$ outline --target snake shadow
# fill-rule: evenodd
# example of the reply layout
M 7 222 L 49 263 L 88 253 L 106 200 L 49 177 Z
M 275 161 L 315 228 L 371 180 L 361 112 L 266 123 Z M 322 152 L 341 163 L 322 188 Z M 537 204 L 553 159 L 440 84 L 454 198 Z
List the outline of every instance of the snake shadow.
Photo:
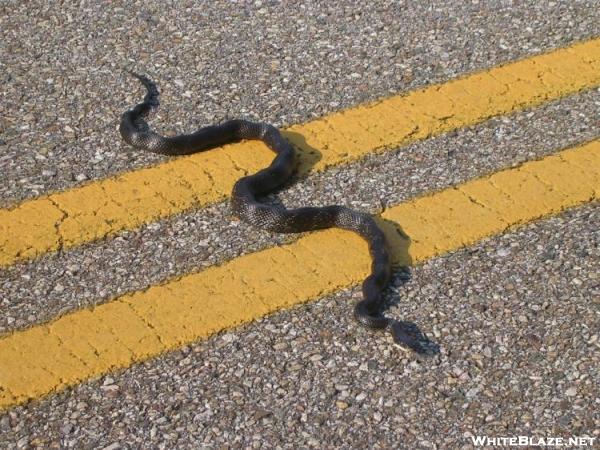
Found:
M 412 277 L 410 268 L 413 266 L 413 260 L 409 250 L 411 243 L 411 238 L 402 228 L 400 224 L 380 217 L 375 217 L 378 224 L 384 232 L 387 239 L 393 266 L 392 279 L 390 285 L 399 288 L 410 281 Z M 398 329 L 410 339 L 417 344 L 412 349 L 418 354 L 424 356 L 433 356 L 440 353 L 440 346 L 429 338 L 418 326 L 415 322 L 405 320 L 395 321 L 394 325 Z M 383 308 L 384 310 L 400 304 L 400 298 L 396 295 L 389 295 L 390 286 L 388 289 L 388 295 L 384 293 L 386 301 Z
M 386 234 L 394 267 L 391 285 L 398 288 L 410 281 L 411 277 L 410 267 L 414 264 L 409 251 L 411 240 L 398 223 L 379 217 L 375 217 L 379 225 Z M 309 144 L 303 135 L 286 129 L 282 134 L 294 147 L 297 153 L 296 170 L 294 175 L 287 184 L 276 191 L 279 192 L 296 183 L 307 175 L 310 171 L 322 158 L 321 152 Z M 431 356 L 439 354 L 440 348 L 438 344 L 429 339 L 427 335 L 420 330 L 416 323 L 405 320 L 400 321 L 394 321 L 393 327 L 408 339 L 417 344 L 413 349 L 418 355 Z M 384 304 L 383 311 L 399 304 L 401 300 L 396 296 L 389 295 L 389 288 L 385 296 L 386 300 Z M 281 204 L 278 196 L 269 196 L 270 203 Z
M 308 143 L 302 134 L 288 130 L 280 130 L 283 136 L 294 148 L 296 152 L 296 169 L 295 174 L 291 181 L 294 183 L 305 177 L 310 171 L 322 158 L 322 153 L 317 149 Z

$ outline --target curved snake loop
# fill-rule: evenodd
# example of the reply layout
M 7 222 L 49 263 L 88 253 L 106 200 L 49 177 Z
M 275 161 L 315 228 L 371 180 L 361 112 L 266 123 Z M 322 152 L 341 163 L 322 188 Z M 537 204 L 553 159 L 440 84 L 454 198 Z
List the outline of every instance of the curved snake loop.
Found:
M 367 241 L 372 261 L 370 274 L 362 284 L 363 299 L 355 305 L 354 316 L 358 322 L 371 329 L 389 329 L 396 344 L 419 353 L 427 353 L 414 329 L 406 322 L 396 322 L 380 315 L 383 302 L 382 293 L 390 280 L 391 270 L 390 257 L 385 235 L 372 216 L 342 206 L 306 207 L 292 209 L 260 203 L 257 198 L 275 190 L 291 177 L 294 167 L 294 149 L 274 126 L 264 123 L 256 123 L 244 120 L 230 120 L 218 125 L 206 126 L 191 134 L 165 137 L 151 131 L 144 118 L 159 105 L 159 93 L 155 84 L 145 76 L 130 72 L 145 85 L 147 93 L 143 101 L 122 115 L 120 126 L 120 134 L 127 143 L 136 148 L 165 155 L 187 155 L 245 139 L 257 139 L 262 141 L 277 155 L 269 166 L 252 175 L 243 177 L 235 183 L 231 197 L 231 206 L 234 214 L 246 222 L 256 227 L 278 233 L 297 233 L 335 227 L 355 232 Z

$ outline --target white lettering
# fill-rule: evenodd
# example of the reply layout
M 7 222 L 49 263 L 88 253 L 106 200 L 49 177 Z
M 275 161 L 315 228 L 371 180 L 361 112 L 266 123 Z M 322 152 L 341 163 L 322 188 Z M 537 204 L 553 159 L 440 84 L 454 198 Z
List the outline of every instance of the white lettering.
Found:
M 545 447 L 562 447 L 585 446 L 594 446 L 597 437 L 549 437 L 551 436 L 543 437 L 513 436 L 509 437 L 505 436 L 476 436 L 470 435 L 473 445 L 477 447 L 481 446 L 496 447 L 500 446 L 504 447 L 509 446 L 522 446 Z
M 487 438 L 483 436 L 471 436 L 471 439 L 472 441 L 475 446 L 484 446 L 486 443 Z

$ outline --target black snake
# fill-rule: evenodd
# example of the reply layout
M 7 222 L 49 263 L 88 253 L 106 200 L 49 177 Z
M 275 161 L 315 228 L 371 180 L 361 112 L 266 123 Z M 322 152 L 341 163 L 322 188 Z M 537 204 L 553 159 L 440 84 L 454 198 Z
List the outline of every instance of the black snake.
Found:
M 277 233 L 296 233 L 336 227 L 355 232 L 367 241 L 372 259 L 371 273 L 362 284 L 363 299 L 356 304 L 354 314 L 357 321 L 370 329 L 389 329 L 395 342 L 402 347 L 420 353 L 428 352 L 411 323 L 395 321 L 382 316 L 383 297 L 382 293 L 390 280 L 391 270 L 390 257 L 385 235 L 372 216 L 341 206 L 287 208 L 260 203 L 256 198 L 271 193 L 290 178 L 294 169 L 294 149 L 274 126 L 264 123 L 256 123 L 244 120 L 230 120 L 218 125 L 206 126 L 191 134 L 164 137 L 150 130 L 144 118 L 159 105 L 157 86 L 145 76 L 131 72 L 145 85 L 147 93 L 143 101 L 121 116 L 120 133 L 124 140 L 133 147 L 166 155 L 186 155 L 245 139 L 257 139 L 262 141 L 277 155 L 269 166 L 252 175 L 243 177 L 235 183 L 231 197 L 231 207 L 235 215 L 253 226 Z

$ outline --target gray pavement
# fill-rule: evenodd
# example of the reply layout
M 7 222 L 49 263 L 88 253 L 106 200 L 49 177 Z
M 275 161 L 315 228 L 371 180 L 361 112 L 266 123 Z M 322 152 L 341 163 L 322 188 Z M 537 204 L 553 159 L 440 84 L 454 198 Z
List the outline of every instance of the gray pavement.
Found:
M 398 351 L 387 336 L 359 328 L 351 318 L 351 303 L 361 296 L 356 288 L 281 313 L 48 398 L 0 414 L 0 448 L 261 448 L 471 448 L 469 434 L 547 436 L 600 435 L 599 378 L 600 208 L 595 203 L 417 266 L 410 271 L 397 270 L 389 293 L 391 316 L 414 321 L 443 348 L 439 356 L 425 361 Z M 160 161 L 163 157 L 128 151 L 115 132 L 120 113 L 139 98 L 141 91 L 122 71 L 124 66 L 146 71 L 160 84 L 162 105 L 154 126 L 179 133 L 227 118 L 244 117 L 286 126 L 349 106 L 600 35 L 599 2 L 370 2 L 358 7 L 355 2 L 217 2 L 203 3 L 124 2 L 120 7 L 91 1 L 80 6 L 0 2 L 0 174 L 0 205 L 7 206 L 23 199 Z M 72 250 L 0 270 L 0 334 L 41 322 L 55 316 L 289 239 L 254 230 L 232 219 L 227 204 L 217 204 Z M 423 193 L 536 158 L 600 136 L 600 90 L 595 90 L 419 143 L 298 181 L 278 197 L 289 206 L 337 203 L 372 212 Z
M 393 347 L 387 334 L 377 334 L 357 327 L 350 317 L 350 301 L 360 297 L 358 289 L 344 291 L 310 305 L 286 311 L 159 358 L 83 385 L 40 402 L 17 408 L 0 418 L 3 443 L 35 443 L 46 448 L 96 449 L 118 443 L 118 448 L 381 448 L 472 448 L 469 434 L 495 436 L 598 436 L 600 429 L 598 402 L 600 267 L 600 204 L 578 209 L 413 268 L 410 282 L 398 271 L 389 294 L 397 304 L 390 309 L 392 315 L 415 321 L 441 344 L 441 355 L 422 361 Z
M 173 277 L 228 260 L 237 256 L 297 238 L 292 235 L 276 235 L 252 228 L 234 218 L 227 203 L 217 205 L 153 223 L 138 230 L 121 233 L 116 239 L 106 239 L 71 250 L 0 270 L 0 304 L 4 313 L 0 317 L 0 333 L 41 322 L 80 307 L 101 303 L 126 292 L 145 288 Z M 374 213 L 432 190 L 436 190 L 533 159 L 540 158 L 552 152 L 600 137 L 600 89 L 573 96 L 507 117 L 497 118 L 478 125 L 401 148 L 384 155 L 371 156 L 359 162 L 311 175 L 283 190 L 277 197 L 287 206 L 342 204 L 356 209 Z
M 143 1 L 63 3 L 59 9 L 50 2 L 0 2 L 0 170 L 4 178 L 0 186 L 0 206 L 12 205 L 16 201 L 157 162 L 162 156 L 132 153 L 121 142 L 116 130 L 121 113 L 139 99 L 142 89 L 122 69 L 131 68 L 149 73 L 157 82 L 163 94 L 161 113 L 156 123 L 159 129 L 178 133 L 233 117 L 265 121 L 281 126 L 300 122 L 346 107 L 558 47 L 599 34 L 600 11 L 598 0 L 549 2 L 381 1 L 370 2 L 340 1 L 334 2 L 199 2 L 189 1 L 171 3 Z

